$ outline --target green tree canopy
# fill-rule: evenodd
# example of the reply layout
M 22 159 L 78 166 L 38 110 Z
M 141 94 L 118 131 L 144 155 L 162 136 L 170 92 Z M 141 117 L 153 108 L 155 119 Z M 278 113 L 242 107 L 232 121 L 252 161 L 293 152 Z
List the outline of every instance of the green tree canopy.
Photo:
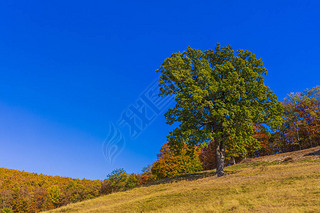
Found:
M 115 191 L 120 191 L 124 189 L 127 182 L 128 176 L 124 169 L 117 169 L 111 172 L 111 173 L 107 175 L 107 179 L 109 180 L 111 188 L 112 188 L 112 192 Z
M 169 147 L 178 152 L 182 148 L 184 143 L 192 145 L 197 145 L 214 141 L 216 147 L 217 163 L 217 176 L 224 175 L 224 168 L 225 148 L 232 150 L 235 154 L 246 155 L 246 147 L 257 146 L 256 140 L 252 137 L 254 124 L 263 124 L 268 125 L 271 129 L 281 125 L 281 118 L 282 108 L 275 94 L 264 83 L 264 77 L 267 73 L 267 69 L 263 65 L 263 61 L 247 50 L 238 50 L 236 55 L 230 46 L 222 47 L 218 43 L 214 50 L 210 49 L 203 52 L 192 48 L 188 47 L 187 51 L 172 54 L 171 57 L 166 59 L 162 65 L 157 71 L 161 73 L 159 82 L 160 90 L 160 96 L 172 95 L 176 102 L 176 106 L 170 109 L 165 115 L 168 124 L 179 123 L 178 127 L 168 134 Z

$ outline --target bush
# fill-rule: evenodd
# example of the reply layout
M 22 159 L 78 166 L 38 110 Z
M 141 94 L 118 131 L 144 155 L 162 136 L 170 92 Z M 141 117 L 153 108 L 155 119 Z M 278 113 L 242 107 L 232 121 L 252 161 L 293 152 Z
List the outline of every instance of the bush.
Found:
M 152 170 L 152 166 L 150 165 L 146 166 L 148 167 L 143 168 L 141 176 L 140 184 L 143 184 L 155 181 L 156 180 L 156 176 L 153 174 L 152 173 L 151 168 Z
M 195 147 L 190 150 L 190 148 L 186 147 L 183 148 L 182 152 L 178 155 L 174 155 L 168 148 L 167 144 L 165 144 L 161 149 L 161 154 L 159 155 L 160 159 L 157 160 L 152 166 L 152 174 L 156 175 L 157 179 L 176 176 L 181 175 L 194 173 L 202 170 L 202 166 L 201 162 L 199 158 L 199 154 L 195 151 Z
M 153 164 L 152 173 L 156 175 L 158 179 L 169 177 L 173 177 L 175 176 L 194 173 L 202 170 L 202 166 L 200 160 L 189 156 L 175 156 L 165 159 L 160 159 Z
M 14 213 L 12 209 L 7 207 L 8 208 L 2 208 L 4 209 L 0 210 L 0 213 Z
M 134 174 L 134 173 L 130 175 L 127 180 L 126 185 L 126 189 L 131 188 L 133 188 L 139 185 L 141 180 L 141 176 L 137 174 Z
M 112 191 L 112 192 L 124 190 L 127 182 L 128 176 L 124 169 L 117 169 L 113 171 L 107 176 L 108 181 L 109 180 Z
M 109 180 L 107 179 L 103 181 L 101 185 L 100 193 L 105 195 L 108 194 L 112 193 L 112 188 Z

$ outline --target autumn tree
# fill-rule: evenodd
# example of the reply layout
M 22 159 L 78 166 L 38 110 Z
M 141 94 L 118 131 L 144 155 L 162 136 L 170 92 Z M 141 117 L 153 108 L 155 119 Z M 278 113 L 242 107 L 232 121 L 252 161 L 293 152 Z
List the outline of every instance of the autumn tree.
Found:
M 201 149 L 200 158 L 200 159 L 202 163 L 203 170 L 211 170 L 216 168 L 216 156 L 214 144 L 212 141 L 211 143 L 210 143 Z
M 152 174 L 156 175 L 158 179 L 169 177 L 173 177 L 175 176 L 188 174 L 197 172 L 202 170 L 202 166 L 199 157 L 199 150 L 195 147 L 189 147 L 185 144 L 178 156 L 171 150 L 167 143 L 162 146 L 162 147 L 158 156 L 158 160 L 153 163 L 152 168 Z
M 282 138 L 283 143 L 286 147 L 284 151 L 295 151 L 297 146 L 300 150 L 303 149 L 308 148 L 319 145 L 320 133 L 320 87 L 318 86 L 311 89 L 307 89 L 303 92 L 291 93 L 285 98 L 283 103 L 285 111 L 284 115 L 284 123 L 285 129 Z
M 256 124 L 253 129 L 254 133 L 253 138 L 254 138 L 258 141 L 260 146 L 259 149 L 250 150 L 248 151 L 252 153 L 249 153 L 250 158 L 251 157 L 257 157 L 274 154 L 274 150 L 272 146 L 269 141 L 271 135 L 269 131 L 262 125 L 260 124 Z
M 172 95 L 176 103 L 175 107 L 169 109 L 165 116 L 169 125 L 176 123 L 179 125 L 169 133 L 168 138 L 169 147 L 176 152 L 180 151 L 185 143 L 192 145 L 197 145 L 212 142 L 214 142 L 217 162 L 217 176 L 224 176 L 225 146 L 243 156 L 247 154 L 246 147 L 259 146 L 256 139 L 252 137 L 254 124 L 264 124 L 272 128 L 281 125 L 281 106 L 277 100 L 276 95 L 264 83 L 264 77 L 267 73 L 267 69 L 263 65 L 263 61 L 247 50 L 239 50 L 235 53 L 230 46 L 222 47 L 218 43 L 214 50 L 210 49 L 203 52 L 190 47 L 185 51 L 172 54 L 170 58 L 165 59 L 162 66 L 156 71 L 162 73 L 159 80 L 160 92 L 160 96 Z

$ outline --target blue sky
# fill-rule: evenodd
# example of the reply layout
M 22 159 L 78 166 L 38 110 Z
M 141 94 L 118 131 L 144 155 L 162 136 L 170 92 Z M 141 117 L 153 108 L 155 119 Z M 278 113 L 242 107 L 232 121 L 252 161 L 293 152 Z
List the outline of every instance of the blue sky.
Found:
M 127 125 L 119 126 L 118 122 L 123 113 L 128 112 L 128 107 L 137 105 L 143 92 L 159 76 L 154 72 L 171 53 L 184 50 L 189 46 L 203 50 L 211 48 L 218 42 L 224 45 L 232 44 L 233 49 L 248 49 L 263 59 L 265 66 L 270 70 L 265 81 L 281 100 L 289 93 L 319 85 L 320 6 L 318 1 L 144 1 L 31 1 L 0 1 L 0 167 L 22 170 L 46 174 L 92 179 L 104 179 L 113 169 L 123 168 L 130 172 L 140 172 L 142 168 L 156 160 L 156 156 L 171 127 L 166 125 L 163 112 L 156 114 L 152 122 L 145 127 L 139 136 L 132 138 Z M 111 123 L 118 128 L 126 142 L 122 151 L 118 152 L 111 163 L 103 154 L 103 143 L 110 132 L 109 127 Z

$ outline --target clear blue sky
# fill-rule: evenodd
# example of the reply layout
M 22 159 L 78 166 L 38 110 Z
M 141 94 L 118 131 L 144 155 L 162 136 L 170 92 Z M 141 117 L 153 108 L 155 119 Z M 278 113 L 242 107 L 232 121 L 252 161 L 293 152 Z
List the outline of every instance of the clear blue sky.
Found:
M 135 138 L 130 137 L 128 126 L 122 126 L 120 130 L 127 141 L 122 150 L 110 163 L 103 154 L 103 144 L 108 134 L 110 123 L 117 124 L 123 112 L 136 103 L 142 93 L 158 76 L 155 71 L 171 53 L 184 50 L 189 46 L 203 50 L 211 48 L 218 42 L 224 45 L 231 44 L 234 49 L 248 49 L 263 59 L 265 65 L 269 70 L 266 82 L 277 95 L 281 99 L 291 92 L 313 87 L 319 84 L 320 40 L 320 8 L 319 1 L 190 1 L 72 1 L 32 1 L 0 1 L 0 167 L 9 168 L 52 175 L 68 176 L 77 178 L 102 179 L 115 168 L 124 168 L 129 172 L 140 172 L 143 167 L 153 162 L 170 129 L 161 113 Z

